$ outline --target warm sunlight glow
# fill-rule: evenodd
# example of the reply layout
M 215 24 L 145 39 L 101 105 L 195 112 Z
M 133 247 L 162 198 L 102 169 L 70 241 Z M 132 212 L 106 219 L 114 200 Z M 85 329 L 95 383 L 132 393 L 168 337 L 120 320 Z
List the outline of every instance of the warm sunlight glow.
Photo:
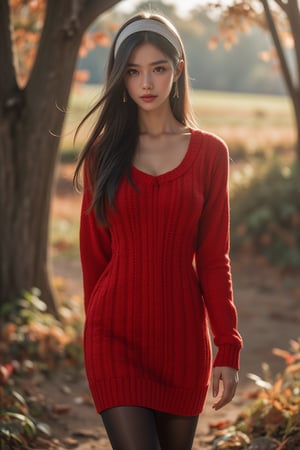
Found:
M 182 2 L 182 0 L 163 0 L 164 3 L 168 4 L 175 5 L 177 11 L 180 16 L 188 16 L 189 11 L 194 8 L 198 6 L 202 6 L 207 3 L 207 0 L 188 0 L 188 2 Z M 123 0 L 118 4 L 117 8 L 121 10 L 126 12 L 131 13 L 136 6 L 142 1 L 140 0 Z M 220 3 L 223 3 L 225 5 L 230 3 L 230 0 L 220 0 Z M 151 0 L 148 3 L 150 10 L 151 8 Z

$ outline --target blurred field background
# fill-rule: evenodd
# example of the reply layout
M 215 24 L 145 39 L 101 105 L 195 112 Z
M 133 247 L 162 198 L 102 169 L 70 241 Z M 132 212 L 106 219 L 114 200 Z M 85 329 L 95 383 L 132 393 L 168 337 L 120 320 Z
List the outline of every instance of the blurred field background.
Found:
M 208 91 L 192 90 L 191 101 L 200 127 L 218 134 L 225 139 L 229 146 L 234 152 L 238 148 L 242 148 L 250 154 L 257 151 L 271 152 L 274 150 L 291 148 L 294 144 L 295 136 L 293 127 L 291 105 L 288 97 L 215 91 Z M 101 90 L 100 86 L 90 84 L 81 86 L 72 93 L 66 117 L 66 122 L 62 137 L 62 153 L 74 152 L 73 140 L 74 132 L 80 121 L 99 97 Z M 87 135 L 83 133 L 76 143 L 76 149 L 80 148 Z M 89 132 L 87 127 L 84 132 Z

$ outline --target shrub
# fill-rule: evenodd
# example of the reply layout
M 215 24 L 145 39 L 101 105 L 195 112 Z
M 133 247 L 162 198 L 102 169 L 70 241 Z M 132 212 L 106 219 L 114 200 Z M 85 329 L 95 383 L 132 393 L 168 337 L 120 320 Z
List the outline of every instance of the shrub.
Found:
M 1 340 L 0 354 L 2 360 L 13 359 L 20 361 L 29 360 L 35 361 L 42 366 L 50 369 L 56 365 L 59 361 L 71 360 L 72 364 L 82 364 L 81 333 L 82 320 L 78 307 L 75 303 L 68 306 L 61 306 L 60 311 L 61 321 L 59 321 L 51 314 L 47 312 L 47 305 L 40 298 L 40 292 L 36 287 L 31 290 L 24 292 L 22 297 L 16 302 L 3 304 L 0 309 L 0 315 L 3 323 L 0 334 Z
M 37 425 L 30 415 L 29 409 L 23 396 L 12 388 L 8 383 L 10 373 L 10 364 L 4 366 L 0 366 L 0 374 L 1 372 L 0 383 L 1 402 L 0 407 L 0 448 L 5 450 L 8 449 L 27 449 L 30 442 L 34 440 L 37 434 Z
M 253 250 L 265 256 L 274 263 L 283 268 L 300 268 L 300 172 L 299 165 L 285 166 L 277 162 L 260 166 L 244 165 L 240 171 L 233 171 L 231 182 L 232 191 L 231 200 L 231 244 L 232 250 Z

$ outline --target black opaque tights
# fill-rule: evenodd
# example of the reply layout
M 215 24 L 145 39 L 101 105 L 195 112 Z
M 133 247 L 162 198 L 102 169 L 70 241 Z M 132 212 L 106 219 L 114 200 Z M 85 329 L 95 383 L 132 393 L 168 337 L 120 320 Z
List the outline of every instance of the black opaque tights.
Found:
M 198 420 L 198 416 L 181 416 L 165 413 L 142 407 L 128 406 L 123 406 L 106 409 L 101 413 L 102 419 L 112 446 L 113 450 L 191 450 Z

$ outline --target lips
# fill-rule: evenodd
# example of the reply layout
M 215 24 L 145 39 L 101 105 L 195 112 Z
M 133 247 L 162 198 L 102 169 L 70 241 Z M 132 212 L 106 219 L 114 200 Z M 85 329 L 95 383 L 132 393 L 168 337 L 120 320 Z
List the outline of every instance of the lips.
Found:
M 157 96 L 151 95 L 144 95 L 140 97 L 142 98 L 141 99 L 144 101 L 149 102 L 153 101 L 156 97 Z

